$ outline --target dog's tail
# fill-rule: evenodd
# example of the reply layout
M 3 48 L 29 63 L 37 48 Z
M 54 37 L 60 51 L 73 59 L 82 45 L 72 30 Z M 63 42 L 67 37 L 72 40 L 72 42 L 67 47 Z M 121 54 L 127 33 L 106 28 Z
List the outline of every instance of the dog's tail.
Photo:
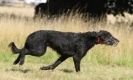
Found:
M 10 47 L 12 52 L 15 54 L 19 54 L 22 50 L 23 49 L 18 49 L 14 43 L 15 42 L 11 42 L 9 45 L 9 47 Z

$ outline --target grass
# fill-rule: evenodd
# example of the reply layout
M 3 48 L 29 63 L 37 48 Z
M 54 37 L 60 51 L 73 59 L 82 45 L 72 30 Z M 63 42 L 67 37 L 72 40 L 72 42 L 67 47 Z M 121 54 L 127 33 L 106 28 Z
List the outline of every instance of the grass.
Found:
M 3 68 L 4 67 L 0 67 L 1 69 L 0 68 L 1 73 L 2 73 L 0 78 L 2 79 L 0 80 L 54 80 L 52 79 L 57 80 L 132 80 L 133 78 L 133 72 L 131 68 L 119 67 L 115 67 L 99 65 L 89 64 L 91 63 L 85 64 L 87 63 L 82 63 L 82 71 L 79 73 L 77 73 L 73 72 L 73 64 L 72 66 L 71 62 L 67 61 L 65 63 L 61 64 L 58 68 L 53 71 L 44 71 L 38 70 L 39 67 L 37 66 L 42 66 L 42 64 L 35 64 L 37 65 L 31 64 L 26 64 L 26 65 L 22 67 L 18 67 L 3 63 L 0 64 L 2 66 L 6 66 Z M 88 67 L 83 67 L 87 65 L 88 65 Z
M 131 26 L 132 22 L 131 21 L 130 16 L 125 18 L 130 20 L 128 23 L 121 21 L 118 22 L 113 24 L 109 23 L 106 23 L 105 21 L 95 22 L 91 21 L 93 20 L 84 21 L 84 20 L 80 18 L 78 14 L 74 16 L 70 15 L 71 16 L 61 16 L 59 19 L 49 20 L 45 18 L 41 20 L 35 21 L 32 19 L 33 15 L 33 8 L 31 7 L 18 8 L 14 7 L 0 7 L 0 14 L 3 16 L 0 16 L 0 80 L 54 80 L 106 80 L 133 80 L 133 53 L 132 55 L 133 49 L 132 41 L 133 39 L 133 31 L 132 33 L 133 26 Z M 103 30 L 107 30 L 109 31 L 116 37 L 120 40 L 120 42 L 117 47 L 113 47 L 101 45 L 97 45 L 92 49 L 91 49 L 82 61 L 81 66 L 81 72 L 79 73 L 75 73 L 74 71 L 74 67 L 73 62 L 71 58 L 62 63 L 59 67 L 53 71 L 44 71 L 38 70 L 41 66 L 49 64 L 55 61 L 58 57 L 58 55 L 52 50 L 48 48 L 46 55 L 39 58 L 38 57 L 28 56 L 26 57 L 26 61 L 24 65 L 25 66 L 18 67 L 20 66 L 13 66 L 12 64 L 15 59 L 16 59 L 17 55 L 13 55 L 8 47 L 8 44 L 13 41 L 14 41 L 19 48 L 22 48 L 24 44 L 26 37 L 31 33 L 37 30 L 42 30 L 40 29 L 47 30 L 55 30 L 67 32 L 69 31 L 75 32 L 98 31 L 102 29 Z

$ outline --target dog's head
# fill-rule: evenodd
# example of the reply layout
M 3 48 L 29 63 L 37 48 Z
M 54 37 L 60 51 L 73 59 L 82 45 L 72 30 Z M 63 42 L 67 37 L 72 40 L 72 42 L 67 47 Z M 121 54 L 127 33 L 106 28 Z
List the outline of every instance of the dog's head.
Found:
M 118 44 L 119 40 L 112 36 L 113 35 L 109 32 L 104 30 L 100 30 L 97 34 L 96 40 L 96 44 L 101 44 L 110 45 L 113 46 L 111 45 L 116 46 Z

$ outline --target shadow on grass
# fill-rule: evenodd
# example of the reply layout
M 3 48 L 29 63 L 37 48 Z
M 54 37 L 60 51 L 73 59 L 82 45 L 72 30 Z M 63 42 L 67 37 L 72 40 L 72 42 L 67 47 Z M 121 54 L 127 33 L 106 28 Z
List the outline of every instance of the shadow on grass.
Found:
M 24 69 L 16 68 L 12 68 L 10 69 L 6 69 L 6 71 L 11 71 L 16 72 L 27 73 L 33 71 L 29 69 Z
M 71 73 L 75 71 L 71 70 L 65 69 L 60 69 L 60 71 L 62 71 L 66 73 Z

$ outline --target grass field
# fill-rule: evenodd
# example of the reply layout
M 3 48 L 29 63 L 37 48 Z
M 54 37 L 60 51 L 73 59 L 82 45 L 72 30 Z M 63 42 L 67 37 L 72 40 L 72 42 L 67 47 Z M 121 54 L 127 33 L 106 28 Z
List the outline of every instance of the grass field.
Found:
M 35 21 L 32 19 L 34 10 L 32 7 L 17 8 L 15 7 L 0 7 L 0 80 L 133 80 L 133 44 L 132 46 L 133 40 L 133 23 L 132 19 L 132 15 L 130 15 L 131 17 L 126 16 L 127 22 L 120 21 L 120 20 L 113 24 L 107 22 L 103 20 L 99 22 L 94 22 L 91 20 L 85 21 L 78 16 L 80 15 L 70 16 L 63 16 L 59 19 L 49 20 L 45 18 L 42 20 Z M 13 61 L 16 59 L 17 55 L 13 55 L 8 47 L 8 44 L 13 41 L 14 41 L 19 48 L 22 48 L 24 43 L 27 36 L 28 35 L 33 32 L 40 29 L 47 30 L 55 30 L 67 32 L 69 31 L 76 32 L 96 31 L 103 30 L 107 30 L 109 31 L 116 37 L 120 40 L 120 42 L 117 47 L 113 47 L 101 45 L 97 45 L 92 49 L 88 52 L 87 56 L 82 60 L 81 65 L 81 72 L 77 73 L 75 71 L 72 59 L 71 58 L 67 60 L 58 67 L 53 71 L 44 71 L 38 70 L 41 66 L 49 64 L 56 60 L 59 56 L 54 51 L 49 48 L 47 51 L 46 55 L 39 58 L 38 57 L 28 56 L 26 57 L 26 61 L 24 65 L 20 67 L 17 64 L 16 66 L 12 65 Z M 112 19 L 114 18 L 109 19 L 112 20 Z

